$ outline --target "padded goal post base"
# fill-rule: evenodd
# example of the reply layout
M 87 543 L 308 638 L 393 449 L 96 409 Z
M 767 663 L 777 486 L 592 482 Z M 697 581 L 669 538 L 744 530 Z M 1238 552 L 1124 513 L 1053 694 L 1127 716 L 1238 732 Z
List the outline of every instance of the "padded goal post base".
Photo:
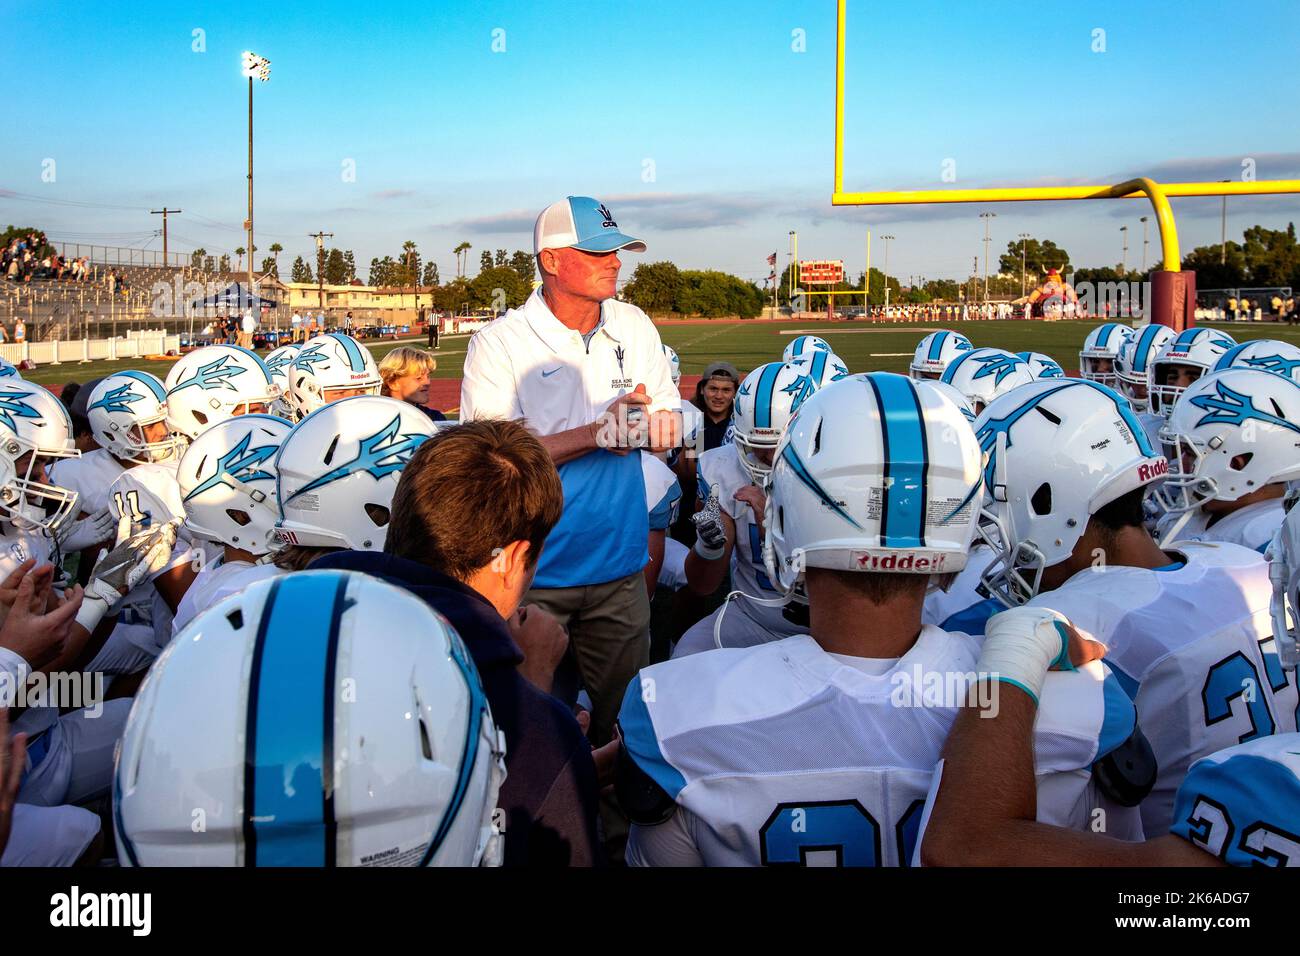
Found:
M 1151 300 L 1148 315 L 1151 322 L 1168 326 L 1176 333 L 1195 326 L 1196 288 L 1195 271 L 1174 272 L 1158 270 L 1151 273 Z

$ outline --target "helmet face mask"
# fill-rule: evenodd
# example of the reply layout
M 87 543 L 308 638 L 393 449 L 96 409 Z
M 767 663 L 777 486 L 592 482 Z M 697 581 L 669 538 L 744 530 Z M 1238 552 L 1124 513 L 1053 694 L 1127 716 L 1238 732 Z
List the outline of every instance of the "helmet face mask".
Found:
M 1238 344 L 1226 334 L 1203 328 L 1192 328 L 1184 331 L 1168 341 L 1149 362 L 1147 388 L 1149 410 L 1167 419 L 1172 412 L 1175 404 L 1188 385 L 1170 383 L 1174 377 L 1184 378 L 1193 372 L 1198 379 L 1208 373 L 1225 353 Z
M 1134 337 L 1132 328 L 1117 323 L 1106 323 L 1092 330 L 1085 339 L 1084 344 L 1079 353 L 1080 377 L 1119 390 L 1119 380 L 1116 363 L 1123 349 Z
M 358 395 L 380 395 L 382 381 L 376 363 L 367 349 L 349 335 L 335 332 L 316 336 L 306 341 L 286 371 L 288 379 L 288 403 L 301 419 L 331 402 Z
M 1148 324 L 1135 332 L 1133 336 L 1120 347 L 1115 366 L 1119 391 L 1128 398 L 1136 411 L 1145 412 L 1149 409 L 1149 395 L 1148 380 L 1151 363 L 1166 344 L 1176 337 L 1169 327 L 1158 324 Z

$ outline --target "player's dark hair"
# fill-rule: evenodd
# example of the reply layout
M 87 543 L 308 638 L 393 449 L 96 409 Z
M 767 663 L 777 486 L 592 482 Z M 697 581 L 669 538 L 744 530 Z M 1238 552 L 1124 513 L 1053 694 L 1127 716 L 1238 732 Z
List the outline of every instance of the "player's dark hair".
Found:
M 931 577 L 927 574 L 883 572 L 829 571 L 846 588 L 865 598 L 875 605 L 880 605 L 899 597 L 923 593 Z
M 421 445 L 404 469 L 392 500 L 391 517 L 385 548 L 386 553 L 422 563 L 463 582 L 492 562 L 499 549 L 519 540 L 529 542 L 529 560 L 535 565 L 547 536 L 563 512 L 564 493 L 556 467 L 541 442 L 518 421 L 478 420 L 443 429 Z
M 273 554 L 272 563 L 278 568 L 285 571 L 299 571 L 306 570 L 309 564 L 318 557 L 342 549 L 326 547 L 315 547 L 299 545 L 288 545 Z
M 1143 527 L 1144 520 L 1143 502 L 1148 488 L 1144 486 L 1128 492 L 1104 506 L 1092 515 L 1090 520 L 1104 533 L 1113 534 L 1127 527 Z

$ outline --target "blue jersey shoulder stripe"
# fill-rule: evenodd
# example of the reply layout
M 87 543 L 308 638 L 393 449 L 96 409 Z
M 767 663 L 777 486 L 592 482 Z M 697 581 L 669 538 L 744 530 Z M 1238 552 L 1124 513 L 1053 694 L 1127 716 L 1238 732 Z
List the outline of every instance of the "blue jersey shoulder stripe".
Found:
M 640 769 L 649 776 L 671 797 L 675 800 L 686 785 L 685 777 L 678 769 L 668 762 L 660 747 L 645 698 L 642 674 L 638 672 L 628 685 L 618 719 L 624 747 Z
M 1096 757 L 1100 759 L 1113 751 L 1126 742 L 1133 733 L 1136 726 L 1136 711 L 1134 703 L 1125 690 L 1120 680 L 1112 673 L 1108 671 L 1103 684 L 1103 697 L 1104 713 L 1102 726 L 1100 731 Z

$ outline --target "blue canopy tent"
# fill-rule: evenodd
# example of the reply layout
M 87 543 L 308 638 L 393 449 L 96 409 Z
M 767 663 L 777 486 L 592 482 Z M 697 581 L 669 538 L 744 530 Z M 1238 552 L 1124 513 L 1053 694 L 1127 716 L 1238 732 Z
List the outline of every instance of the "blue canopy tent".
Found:
M 193 318 L 196 311 L 216 316 L 231 314 L 242 314 L 247 308 L 262 309 L 277 308 L 278 302 L 249 291 L 243 283 L 233 282 L 225 290 L 202 299 L 197 299 L 189 303 L 190 321 L 189 344 L 193 343 Z

